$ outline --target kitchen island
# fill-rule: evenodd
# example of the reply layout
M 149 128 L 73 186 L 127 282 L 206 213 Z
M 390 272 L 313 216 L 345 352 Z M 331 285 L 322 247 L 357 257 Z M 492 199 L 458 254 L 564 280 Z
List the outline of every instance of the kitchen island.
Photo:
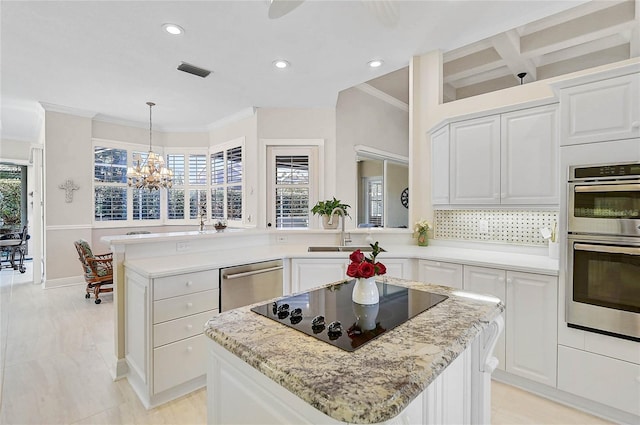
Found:
M 379 283 L 381 294 L 408 287 L 408 310 L 415 308 L 416 294 L 429 293 L 447 298 L 392 329 L 380 331 L 378 336 L 351 352 L 291 328 L 251 310 L 262 306 L 249 306 L 225 312 L 209 320 L 205 326 L 209 349 L 207 380 L 208 420 L 209 424 L 243 423 L 490 423 L 490 376 L 498 361 L 490 355 L 503 326 L 502 314 L 505 308 L 498 299 L 465 292 L 457 289 L 398 279 L 387 278 Z M 340 282 L 328 285 L 308 298 L 310 305 L 324 305 L 328 322 L 338 294 L 342 288 L 342 300 L 350 296 L 349 287 Z M 343 323 L 343 338 L 351 338 L 352 323 Z M 274 308 L 283 300 L 275 300 Z

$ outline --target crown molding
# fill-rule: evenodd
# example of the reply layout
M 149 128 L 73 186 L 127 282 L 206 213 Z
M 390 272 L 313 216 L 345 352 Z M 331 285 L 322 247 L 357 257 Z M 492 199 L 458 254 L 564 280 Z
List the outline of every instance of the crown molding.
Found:
M 96 112 L 79 109 L 65 106 L 59 105 L 43 102 L 39 102 L 46 112 L 56 112 L 61 113 L 83 117 L 90 118 L 94 118 L 97 114 Z
M 207 128 L 209 131 L 220 128 L 224 126 L 241 120 L 255 115 L 256 111 L 256 107 L 249 107 L 242 109 L 235 113 L 209 124 Z
M 361 83 L 363 84 L 356 85 L 355 88 L 361 91 L 379 99 L 389 104 L 406 112 L 409 112 L 409 105 L 382 91 L 366 83 Z

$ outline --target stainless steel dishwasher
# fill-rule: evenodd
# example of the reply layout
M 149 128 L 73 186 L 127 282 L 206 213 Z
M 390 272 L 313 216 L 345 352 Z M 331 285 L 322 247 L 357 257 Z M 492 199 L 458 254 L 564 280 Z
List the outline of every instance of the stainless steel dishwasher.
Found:
M 282 260 L 275 260 L 273 261 L 261 262 L 220 269 L 220 312 L 225 311 L 274 298 L 283 295 L 283 267 Z

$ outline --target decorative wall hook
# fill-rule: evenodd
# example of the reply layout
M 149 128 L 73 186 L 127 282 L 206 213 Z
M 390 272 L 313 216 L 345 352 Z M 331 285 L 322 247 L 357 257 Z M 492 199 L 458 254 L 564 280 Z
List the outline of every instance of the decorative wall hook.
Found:
M 73 191 L 78 190 L 79 190 L 79 186 L 75 185 L 72 179 L 67 179 L 64 184 L 60 184 L 58 187 L 61 189 L 65 190 L 65 203 L 69 203 L 73 202 Z

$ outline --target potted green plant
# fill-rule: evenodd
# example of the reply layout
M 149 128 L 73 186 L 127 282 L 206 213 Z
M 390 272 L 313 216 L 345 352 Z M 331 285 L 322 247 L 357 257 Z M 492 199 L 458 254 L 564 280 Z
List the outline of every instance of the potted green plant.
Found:
M 334 197 L 330 200 L 319 201 L 312 207 L 311 211 L 314 215 L 318 215 L 322 216 L 323 226 L 326 229 L 334 229 L 338 227 L 339 220 L 338 216 L 339 214 L 335 213 L 333 219 L 331 220 L 331 224 L 329 224 L 329 219 L 336 207 L 343 210 L 347 217 L 349 216 L 348 209 L 350 205 L 342 203 L 342 201 L 338 200 Z

